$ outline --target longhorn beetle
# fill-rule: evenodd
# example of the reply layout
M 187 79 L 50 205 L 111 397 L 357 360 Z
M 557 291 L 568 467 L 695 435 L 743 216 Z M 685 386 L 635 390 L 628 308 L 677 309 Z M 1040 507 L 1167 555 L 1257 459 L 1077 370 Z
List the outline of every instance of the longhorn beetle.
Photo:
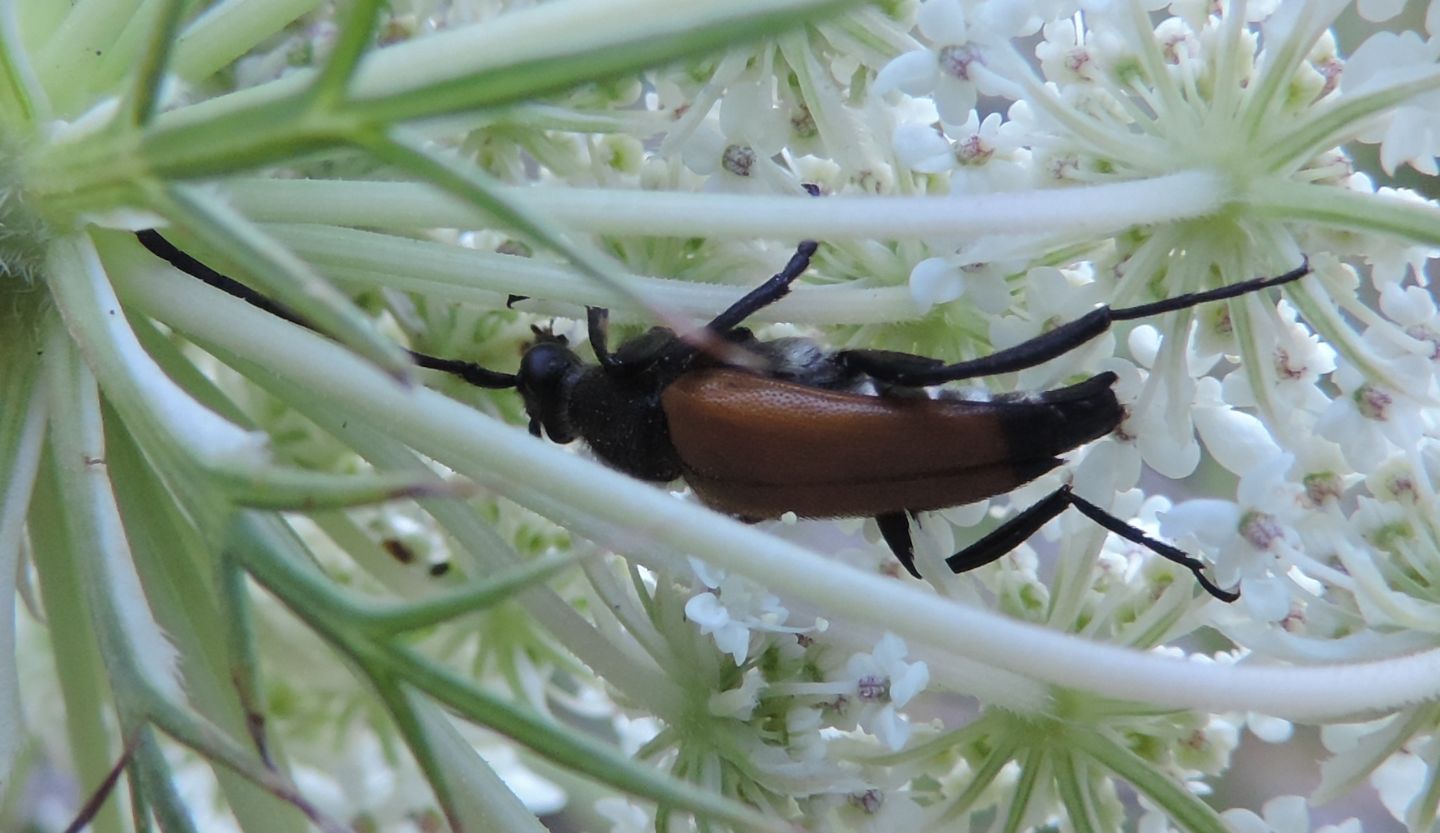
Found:
M 874 517 L 888 546 L 910 574 L 918 578 L 907 515 L 969 503 L 1013 490 L 1062 464 L 1059 455 L 1116 430 L 1125 415 L 1112 390 L 1117 376 L 1109 371 L 1060 389 L 973 401 L 918 396 L 915 389 L 1029 368 L 1061 355 L 1106 331 L 1114 322 L 1133 320 L 1238 296 L 1299 279 L 1310 272 L 1306 263 L 1288 273 L 1116 310 L 1105 305 L 1017 346 L 957 364 L 900 352 L 864 349 L 829 352 L 808 338 L 757 339 L 741 322 L 788 294 L 792 282 L 807 268 L 818 244 L 806 240 L 783 269 L 707 323 L 709 332 L 757 357 L 759 370 L 728 365 L 666 328 L 656 327 L 610 351 L 607 309 L 587 307 L 590 345 L 598 364 L 586 365 L 562 338 L 541 333 L 524 354 L 516 374 L 493 371 L 474 364 L 410 352 L 419 366 L 448 372 L 484 389 L 515 388 L 523 398 L 531 433 L 563 444 L 582 438 L 599 458 L 618 471 L 655 483 L 683 479 L 705 504 L 748 521 L 776 518 L 789 511 L 803 517 Z M 1066 484 L 945 561 L 956 574 L 988 564 L 1013 549 L 1070 506 L 1110 531 L 1188 569 L 1208 593 L 1227 602 L 1239 597 L 1205 577 L 1202 561 L 1149 536 L 1078 496 Z M 185 254 L 152 229 L 136 233 L 141 243 L 157 256 L 192 276 L 296 324 L 310 325 L 292 312 Z

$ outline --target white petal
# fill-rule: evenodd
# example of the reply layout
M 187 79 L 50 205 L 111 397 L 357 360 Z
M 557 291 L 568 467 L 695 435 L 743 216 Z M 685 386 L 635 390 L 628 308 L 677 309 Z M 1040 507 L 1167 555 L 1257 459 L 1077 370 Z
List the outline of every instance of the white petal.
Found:
M 903 748 L 908 741 L 911 733 L 911 727 L 908 721 L 896 711 L 893 706 L 887 705 L 878 711 L 867 723 L 866 727 L 878 740 L 892 751 L 898 751 Z
M 739 623 L 732 623 L 714 631 L 712 635 L 719 650 L 732 656 L 736 665 L 742 665 L 748 653 L 750 638 L 750 630 Z
M 917 264 L 911 272 L 910 281 L 910 293 L 916 304 L 923 310 L 927 311 L 934 305 L 956 300 L 965 292 L 966 284 L 963 272 L 944 258 L 929 258 Z
M 900 55 L 892 60 L 878 72 L 872 88 L 874 94 L 881 95 L 897 90 L 913 96 L 922 96 L 932 91 L 939 77 L 939 67 L 935 54 L 927 50 L 917 50 Z
M 1292 737 L 1294 727 L 1290 721 L 1265 715 L 1253 714 L 1246 721 L 1248 727 L 1253 734 L 1264 742 L 1275 744 L 1286 742 Z
M 1289 587 L 1282 578 L 1275 577 L 1245 579 L 1242 583 L 1242 603 L 1249 614 L 1258 621 L 1267 622 L 1278 622 L 1290 614 L 1290 596 Z
M 685 604 L 685 614 L 687 619 L 700 627 L 703 633 L 709 633 L 728 624 L 731 618 L 728 611 L 715 594 L 706 592 L 693 597 Z
M 931 126 L 916 124 L 903 124 L 896 128 L 892 140 L 897 159 L 907 168 L 923 173 L 940 173 L 955 167 L 956 161 L 950 142 Z
M 1403 821 L 1409 808 L 1423 793 L 1427 777 L 1427 766 L 1421 758 L 1405 751 L 1399 751 L 1379 766 L 1371 776 L 1370 781 L 1378 793 L 1382 803 L 1394 818 Z
M 1268 825 L 1258 816 L 1251 811 L 1244 809 L 1230 809 L 1223 812 L 1221 816 L 1230 830 L 1234 833 L 1272 833 Z
M 1371 22 L 1383 22 L 1389 20 L 1399 14 L 1405 7 L 1407 0 L 1358 0 L 1356 8 L 1360 16 L 1364 19 Z
M 1266 802 L 1262 808 L 1263 816 L 1276 833 L 1310 833 L 1310 828 L 1307 803 L 1304 798 L 1294 795 L 1287 795 L 1274 798 Z
M 1224 407 L 1196 408 L 1193 414 L 1195 427 L 1206 447 L 1218 462 L 1232 473 L 1243 474 L 1250 470 L 1256 462 L 1277 455 L 1280 450 L 1261 421 L 1252 415 Z
M 1205 546 L 1217 547 L 1231 540 L 1236 533 L 1240 517 L 1240 509 L 1232 502 L 1213 499 L 1196 499 L 1179 503 L 1169 510 L 1157 513 L 1162 533 L 1170 539 L 1177 541 L 1191 534 Z
M 916 662 L 907 665 L 903 674 L 891 677 L 890 694 L 892 703 L 897 707 L 903 707 L 916 695 L 925 689 L 928 684 L 930 676 L 927 664 L 923 662 Z
M 922 6 L 916 17 L 917 25 L 930 41 L 939 46 L 959 44 L 966 42 L 969 38 L 964 6 L 957 0 L 928 0 Z

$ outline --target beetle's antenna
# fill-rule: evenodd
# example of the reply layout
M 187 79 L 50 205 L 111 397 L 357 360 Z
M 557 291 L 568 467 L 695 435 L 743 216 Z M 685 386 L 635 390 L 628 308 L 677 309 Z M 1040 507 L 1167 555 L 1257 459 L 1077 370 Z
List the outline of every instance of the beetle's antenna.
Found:
M 314 326 L 294 312 L 236 280 L 217 271 L 178 248 L 154 229 L 146 229 L 135 232 L 135 236 L 144 247 L 154 255 L 169 263 L 177 269 L 209 285 L 275 316 L 308 329 L 315 330 Z
M 198 279 L 206 284 L 286 321 L 316 332 L 322 332 L 301 316 L 242 283 L 217 271 L 181 250 L 153 228 L 135 232 L 138 240 L 147 250 L 179 270 Z M 507 389 L 516 387 L 516 375 L 490 370 L 476 363 L 437 357 L 407 349 L 408 354 L 417 366 L 449 373 L 472 385 L 487 389 Z
M 1212 301 L 1224 300 L 1298 280 L 1311 272 L 1307 259 L 1302 265 L 1279 276 L 1252 279 L 1211 290 L 1187 294 L 1148 304 L 1116 309 L 1102 306 L 1018 345 L 979 358 L 948 365 L 933 358 L 880 350 L 848 350 L 835 354 L 843 366 L 889 384 L 913 387 L 925 387 L 949 382 L 1022 370 L 1036 366 L 1062 355 L 1107 331 L 1115 321 L 1126 321 L 1188 308 Z

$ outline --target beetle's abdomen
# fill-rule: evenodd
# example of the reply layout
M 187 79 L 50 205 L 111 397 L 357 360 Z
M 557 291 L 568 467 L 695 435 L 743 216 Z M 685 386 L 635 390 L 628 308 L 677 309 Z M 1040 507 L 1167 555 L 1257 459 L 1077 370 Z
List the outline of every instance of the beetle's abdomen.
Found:
M 955 506 L 1008 491 L 1059 465 L 1055 456 L 1114 429 L 1123 415 L 1111 389 L 1113 374 L 1102 374 L 1078 385 L 1024 399 L 982 402 L 870 396 L 825 390 L 728 369 L 690 371 L 668 387 L 661 396 L 671 439 L 689 483 L 704 500 L 718 509 L 749 517 L 773 517 L 789 510 L 808 517 L 854 516 Z

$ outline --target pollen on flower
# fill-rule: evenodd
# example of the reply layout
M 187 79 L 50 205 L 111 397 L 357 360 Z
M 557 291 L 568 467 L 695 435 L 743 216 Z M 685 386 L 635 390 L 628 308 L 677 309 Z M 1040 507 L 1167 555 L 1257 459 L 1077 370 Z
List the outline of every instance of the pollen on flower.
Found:
M 857 683 L 857 695 L 861 700 L 872 702 L 888 700 L 890 695 L 890 678 L 876 675 L 867 675 L 859 679 Z
M 1305 475 L 1302 481 L 1306 497 L 1314 506 L 1321 506 L 1337 500 L 1342 496 L 1344 489 L 1343 483 L 1339 475 L 1334 472 L 1317 472 Z
M 853 793 L 847 798 L 850 804 L 868 814 L 873 815 L 879 812 L 884 803 L 884 792 L 872 788 L 859 793 Z
M 723 168 L 727 171 L 738 176 L 749 176 L 756 160 L 756 154 L 751 147 L 732 144 L 726 147 L 723 153 L 721 163 Z
M 1377 421 L 1384 421 L 1388 419 L 1389 410 L 1393 403 L 1393 397 L 1385 391 L 1369 383 L 1364 383 L 1354 391 L 1353 396 L 1358 412 L 1365 418 Z
M 950 76 L 963 80 L 970 80 L 970 68 L 973 63 L 979 62 L 983 64 L 980 53 L 970 45 L 953 45 L 944 47 L 938 51 L 938 60 L 941 71 Z
M 1283 540 L 1285 536 L 1284 529 L 1275 517 L 1268 513 L 1252 510 L 1242 516 L 1239 526 L 1239 532 L 1242 538 L 1259 550 L 1270 550 L 1278 541 Z

